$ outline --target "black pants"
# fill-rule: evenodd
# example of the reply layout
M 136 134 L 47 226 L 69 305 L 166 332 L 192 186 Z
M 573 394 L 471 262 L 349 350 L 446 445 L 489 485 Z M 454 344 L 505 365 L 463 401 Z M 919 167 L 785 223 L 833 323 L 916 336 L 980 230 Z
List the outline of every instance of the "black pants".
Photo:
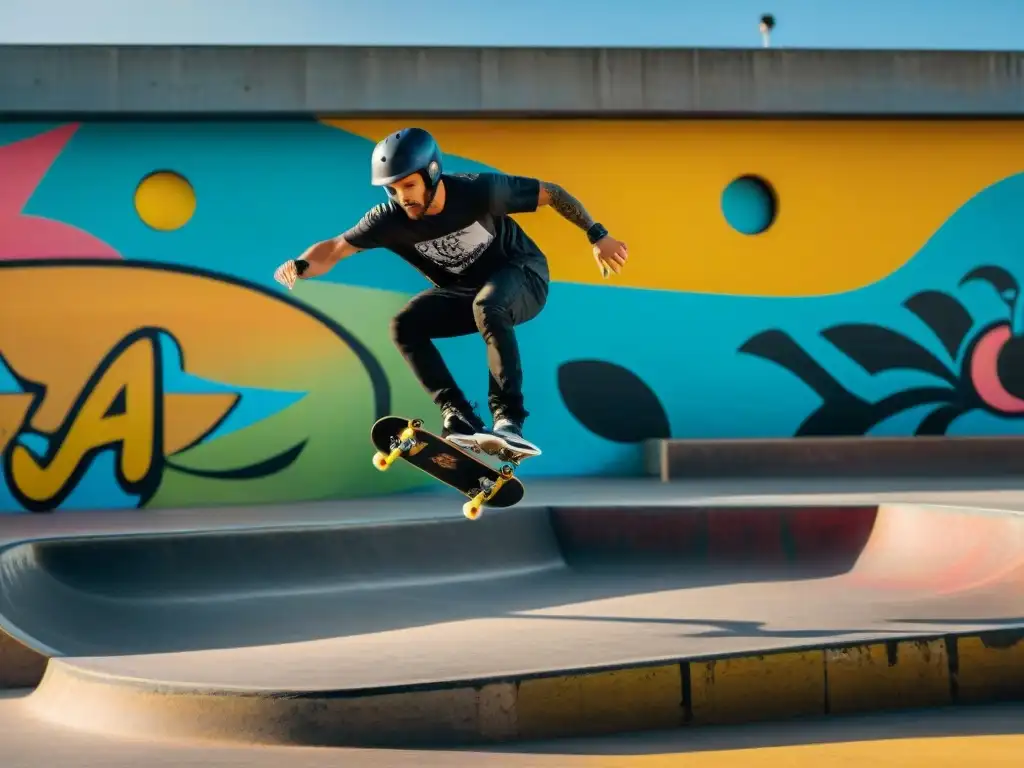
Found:
M 524 407 L 522 391 L 523 372 L 514 327 L 537 316 L 547 302 L 548 286 L 545 280 L 527 268 L 510 264 L 502 267 L 479 289 L 460 287 L 431 288 L 414 297 L 394 318 L 391 325 L 392 339 L 422 385 L 438 405 L 453 403 L 465 408 L 467 402 L 432 340 L 466 335 L 479 332 L 486 343 L 489 373 L 488 404 L 492 413 L 499 410 L 510 417 L 522 420 L 529 414 Z

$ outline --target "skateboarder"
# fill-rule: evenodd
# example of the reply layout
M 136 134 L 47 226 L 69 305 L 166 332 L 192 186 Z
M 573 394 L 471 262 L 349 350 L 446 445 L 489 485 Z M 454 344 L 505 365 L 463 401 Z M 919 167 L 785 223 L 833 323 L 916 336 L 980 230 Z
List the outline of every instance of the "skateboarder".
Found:
M 442 436 L 456 444 L 472 443 L 489 432 L 454 380 L 432 340 L 480 333 L 485 341 L 490 376 L 487 402 L 494 420 L 490 432 L 515 451 L 534 456 L 540 449 L 521 435 L 526 415 L 522 391 L 523 372 L 514 327 L 536 317 L 546 304 L 550 279 L 547 258 L 510 215 L 549 206 L 586 233 L 599 268 L 619 273 L 627 258 L 626 245 L 610 236 L 601 223 L 596 223 L 580 202 L 558 184 L 533 178 L 496 173 L 444 174 L 441 152 L 434 138 L 424 129 L 408 128 L 390 134 L 377 144 L 371 156 L 371 184 L 383 187 L 390 199 L 370 209 L 357 224 L 336 237 L 313 244 L 300 256 L 279 266 L 274 278 L 291 290 L 297 278 L 306 279 L 325 274 L 340 260 L 366 249 L 385 248 L 400 256 L 435 285 L 416 296 L 391 320 L 392 339 L 420 382 L 442 411 Z

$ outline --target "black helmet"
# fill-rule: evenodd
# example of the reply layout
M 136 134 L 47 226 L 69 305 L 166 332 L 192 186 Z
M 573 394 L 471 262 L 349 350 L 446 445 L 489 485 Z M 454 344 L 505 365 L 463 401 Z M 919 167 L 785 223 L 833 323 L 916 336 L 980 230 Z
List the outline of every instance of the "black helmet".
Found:
M 386 186 L 413 173 L 420 172 L 429 189 L 435 188 L 442 174 L 442 156 L 436 141 L 429 132 L 419 128 L 406 128 L 390 134 L 379 142 L 374 149 L 371 160 L 371 178 L 373 186 Z

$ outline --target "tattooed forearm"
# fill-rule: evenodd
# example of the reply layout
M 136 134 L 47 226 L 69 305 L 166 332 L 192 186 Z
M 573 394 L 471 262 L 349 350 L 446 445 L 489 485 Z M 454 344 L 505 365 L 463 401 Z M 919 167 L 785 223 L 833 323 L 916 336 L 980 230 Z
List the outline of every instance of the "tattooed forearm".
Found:
M 563 217 L 582 229 L 587 230 L 594 224 L 594 220 L 579 201 L 559 185 L 546 182 L 541 183 L 540 205 L 549 205 Z

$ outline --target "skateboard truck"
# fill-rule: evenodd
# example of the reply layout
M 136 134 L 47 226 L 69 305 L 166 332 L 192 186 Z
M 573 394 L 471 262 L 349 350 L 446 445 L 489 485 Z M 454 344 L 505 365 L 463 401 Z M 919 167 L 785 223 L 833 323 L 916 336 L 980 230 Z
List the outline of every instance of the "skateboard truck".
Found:
M 423 446 L 416 441 L 415 430 L 421 428 L 424 423 L 419 418 L 408 421 L 408 426 L 397 436 L 392 437 L 390 443 L 390 452 L 386 454 L 380 451 L 376 452 L 373 457 L 374 466 L 380 471 L 386 471 L 404 452 L 414 456 Z
M 491 499 L 501 488 L 507 480 L 512 478 L 514 474 L 514 464 L 506 461 L 499 469 L 499 478 L 493 481 L 485 477 L 479 477 L 480 490 L 468 501 L 463 506 L 463 515 L 471 520 L 475 520 L 479 517 L 482 510 L 483 503 Z
M 496 457 L 503 462 L 498 471 L 500 476 L 497 480 L 492 481 L 485 477 L 480 478 L 480 489 L 463 507 L 463 515 L 471 520 L 475 520 L 480 516 L 483 503 L 491 499 L 501 488 L 506 481 L 512 478 L 524 455 L 510 450 L 504 447 L 496 450 L 489 450 L 481 445 L 477 444 L 470 447 L 475 453 L 487 455 Z

